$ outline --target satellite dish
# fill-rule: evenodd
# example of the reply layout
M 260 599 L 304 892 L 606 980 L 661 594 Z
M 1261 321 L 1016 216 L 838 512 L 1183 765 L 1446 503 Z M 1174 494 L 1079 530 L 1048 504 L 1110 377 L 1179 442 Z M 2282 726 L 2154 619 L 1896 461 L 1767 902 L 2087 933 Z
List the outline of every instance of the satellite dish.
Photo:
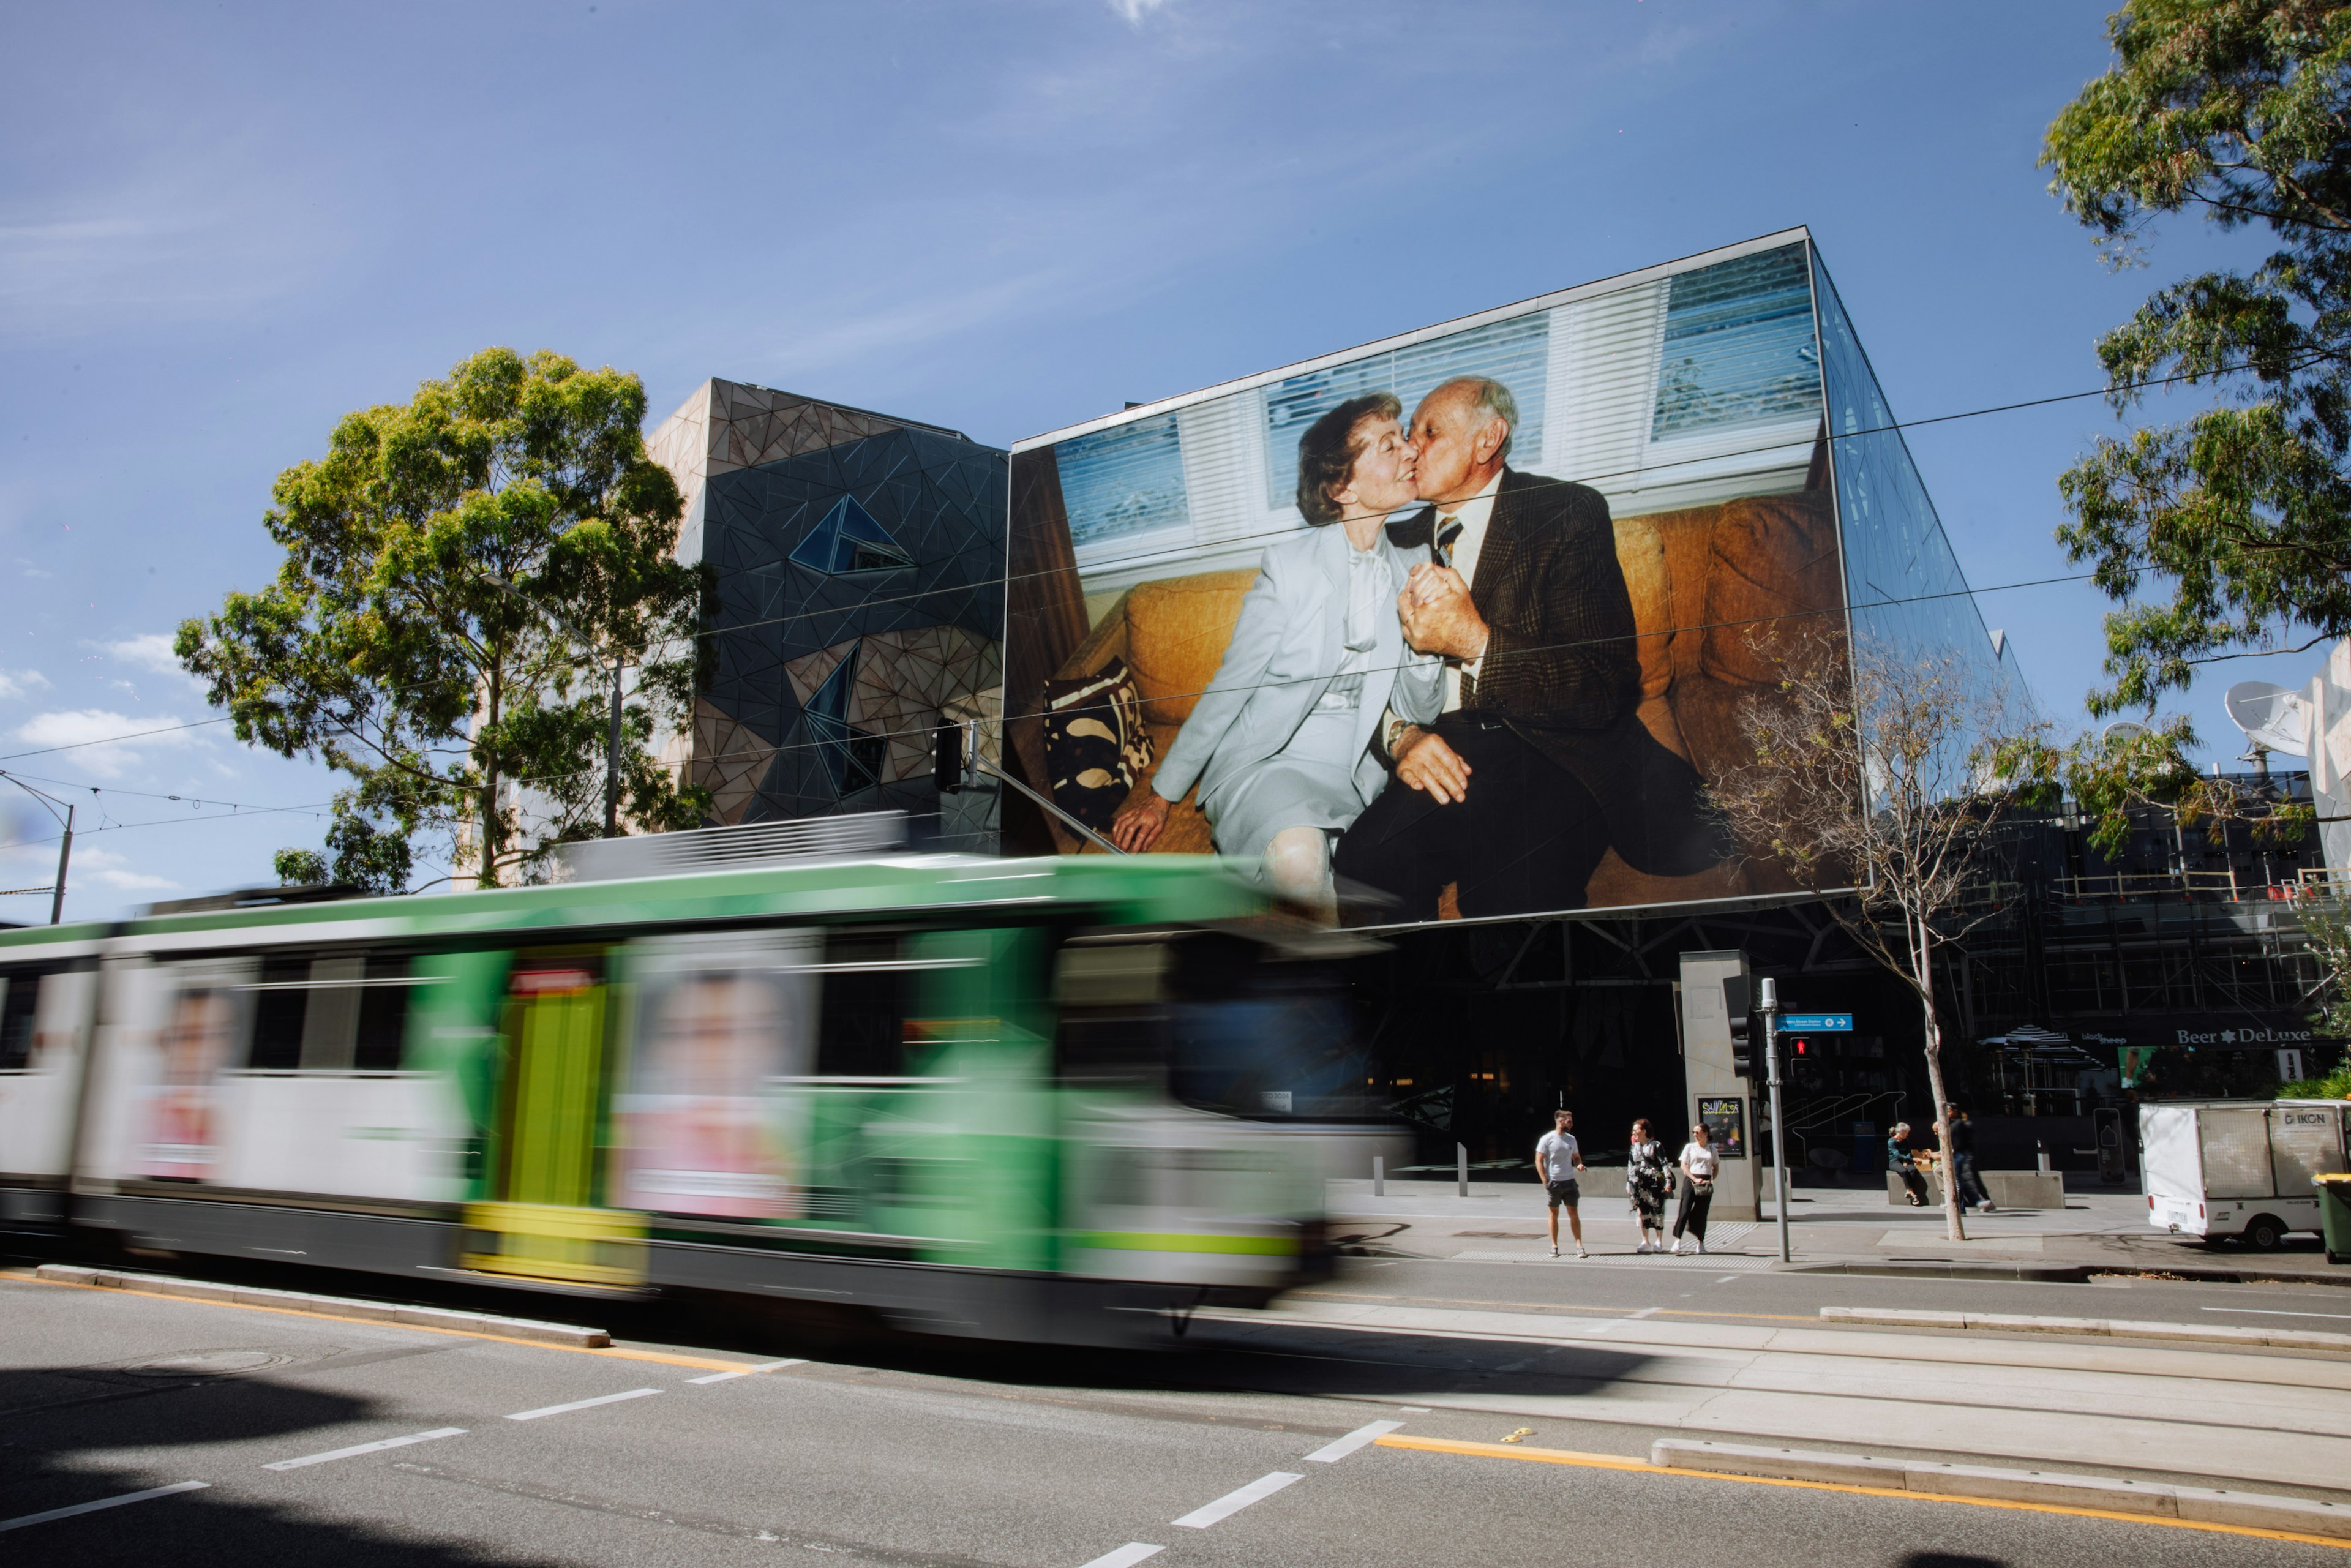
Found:
M 2310 707 L 2300 693 L 2267 682 L 2247 681 L 2231 686 L 2223 698 L 2229 716 L 2257 747 L 2289 756 L 2307 756 Z
M 2110 747 L 2134 739 L 2150 733 L 2148 727 L 2137 721 L 2116 720 L 2106 725 L 2101 732 L 2101 742 Z

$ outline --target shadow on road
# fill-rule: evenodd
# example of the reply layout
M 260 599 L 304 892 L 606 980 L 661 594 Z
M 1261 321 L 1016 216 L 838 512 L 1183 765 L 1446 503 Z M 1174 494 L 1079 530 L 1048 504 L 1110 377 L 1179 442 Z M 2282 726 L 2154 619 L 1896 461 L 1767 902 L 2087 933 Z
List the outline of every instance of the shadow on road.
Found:
M 0 1536 L 0 1561 L 70 1563 L 80 1568 L 315 1563 L 349 1568 L 472 1568 L 488 1563 L 533 1565 L 508 1549 L 409 1538 L 277 1503 L 235 1496 L 234 1483 L 261 1479 L 254 1452 L 206 1454 L 223 1446 L 283 1439 L 282 1457 L 316 1448 L 349 1442 L 351 1425 L 379 1417 L 372 1401 L 326 1393 L 285 1380 L 287 1374 L 381 1358 L 380 1353 L 342 1356 L 327 1346 L 189 1353 L 101 1365 L 16 1368 L 0 1374 L 0 1415 L 6 1458 L 0 1478 L 0 1521 L 185 1481 L 205 1481 L 209 1488 L 14 1529 Z M 142 1450 L 193 1449 L 148 1460 Z

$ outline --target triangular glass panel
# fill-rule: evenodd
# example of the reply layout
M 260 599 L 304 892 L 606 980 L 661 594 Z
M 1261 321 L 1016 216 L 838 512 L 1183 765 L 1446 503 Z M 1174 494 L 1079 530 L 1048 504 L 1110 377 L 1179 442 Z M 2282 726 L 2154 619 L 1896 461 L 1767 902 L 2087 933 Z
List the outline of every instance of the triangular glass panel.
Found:
M 914 566 L 911 554 L 851 495 L 842 495 L 789 556 L 793 562 L 830 575 L 899 570 Z
M 816 747 L 839 798 L 878 786 L 886 765 L 887 739 L 848 723 L 847 716 L 851 695 L 855 685 L 860 649 L 852 646 L 811 695 L 803 708 L 804 730 Z

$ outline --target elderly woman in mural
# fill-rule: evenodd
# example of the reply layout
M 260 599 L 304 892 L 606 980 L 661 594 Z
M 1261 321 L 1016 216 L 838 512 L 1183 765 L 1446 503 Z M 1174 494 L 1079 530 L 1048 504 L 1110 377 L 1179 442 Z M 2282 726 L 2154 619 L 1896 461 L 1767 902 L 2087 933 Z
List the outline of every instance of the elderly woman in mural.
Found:
M 1370 746 L 1384 708 L 1419 723 L 1432 722 L 1443 699 L 1439 662 L 1416 653 L 1404 643 L 1396 601 L 1414 566 L 1430 559 L 1427 547 L 1399 548 L 1382 527 L 1391 513 L 1418 505 L 1415 452 L 1401 424 L 1402 404 L 1393 393 L 1376 392 L 1343 402 L 1316 421 L 1301 441 L 1297 504 L 1311 530 L 1268 546 L 1220 667 L 1165 756 L 1148 791 L 1119 811 L 1111 836 L 1130 853 L 1148 850 L 1165 826 L 1170 807 L 1196 784 L 1219 853 L 1262 859 L 1268 880 L 1284 894 L 1328 911 L 1332 904 L 1331 843 L 1387 784 L 1388 768 Z

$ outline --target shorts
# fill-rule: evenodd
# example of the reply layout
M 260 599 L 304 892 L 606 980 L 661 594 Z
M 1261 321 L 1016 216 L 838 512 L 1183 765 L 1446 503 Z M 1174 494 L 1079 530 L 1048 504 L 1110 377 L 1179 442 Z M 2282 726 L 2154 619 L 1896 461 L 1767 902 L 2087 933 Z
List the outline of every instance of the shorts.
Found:
M 1552 1181 L 1546 1183 L 1550 1208 L 1557 1208 L 1563 1206 L 1573 1208 L 1580 1204 L 1580 1191 L 1578 1183 L 1574 1178 L 1562 1181 Z

